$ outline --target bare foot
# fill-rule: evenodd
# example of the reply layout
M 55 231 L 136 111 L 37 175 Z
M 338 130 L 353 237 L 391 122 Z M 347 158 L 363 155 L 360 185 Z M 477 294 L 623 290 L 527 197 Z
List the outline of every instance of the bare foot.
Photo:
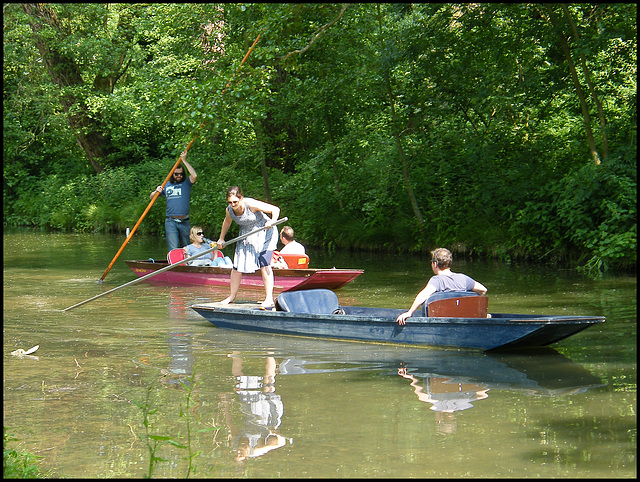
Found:
M 228 304 L 233 303 L 234 299 L 230 298 L 232 297 L 228 297 L 226 298 L 219 303 L 224 304 Z
M 269 301 L 266 300 L 262 302 L 260 308 L 263 309 L 271 309 L 275 307 L 275 304 L 273 300 Z

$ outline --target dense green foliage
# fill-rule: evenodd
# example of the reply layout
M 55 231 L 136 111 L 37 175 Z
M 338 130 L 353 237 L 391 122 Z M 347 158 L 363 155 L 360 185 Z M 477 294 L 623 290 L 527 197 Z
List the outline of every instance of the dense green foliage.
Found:
M 278 204 L 303 243 L 319 246 L 400 251 L 425 251 L 441 245 L 483 256 L 519 257 L 569 263 L 593 270 L 636 266 L 636 120 L 637 6 L 633 4 L 10 4 L 4 6 L 4 224 L 75 230 L 122 230 L 135 224 L 148 204 L 150 191 L 164 180 L 182 150 L 195 137 L 188 159 L 198 172 L 191 208 L 192 223 L 202 224 L 214 238 L 223 218 L 224 191 L 230 184 L 240 185 L 246 195 Z M 138 231 L 163 234 L 164 200 L 157 201 Z M 242 60 L 257 36 L 261 37 L 243 65 Z
M 3 426 L 3 479 L 21 479 L 48 478 L 51 476 L 51 472 L 41 470 L 38 465 L 38 461 L 41 457 L 32 454 L 26 451 L 18 450 L 12 445 L 19 440 L 13 434 L 7 433 L 7 428 Z

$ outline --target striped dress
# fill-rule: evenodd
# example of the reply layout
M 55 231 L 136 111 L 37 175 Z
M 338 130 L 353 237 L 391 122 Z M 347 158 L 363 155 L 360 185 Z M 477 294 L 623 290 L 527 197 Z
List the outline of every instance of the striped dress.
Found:
M 259 270 L 258 258 L 261 253 L 277 249 L 278 234 L 276 226 L 262 231 L 237 242 L 235 251 L 233 264 L 235 269 L 239 272 L 244 273 L 253 273 Z M 234 213 L 231 206 L 226 206 L 231 217 L 239 226 L 239 237 L 256 229 L 264 226 L 271 217 L 261 211 L 252 212 L 250 208 L 253 204 L 254 200 L 253 198 L 244 197 L 245 209 L 242 215 L 238 216 Z

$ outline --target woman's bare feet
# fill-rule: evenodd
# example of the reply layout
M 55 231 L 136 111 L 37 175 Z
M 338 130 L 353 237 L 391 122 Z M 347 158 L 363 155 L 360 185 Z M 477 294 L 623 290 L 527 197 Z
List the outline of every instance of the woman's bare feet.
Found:
M 234 302 L 234 299 L 230 297 L 228 297 L 226 298 L 219 303 L 223 304 L 229 304 Z

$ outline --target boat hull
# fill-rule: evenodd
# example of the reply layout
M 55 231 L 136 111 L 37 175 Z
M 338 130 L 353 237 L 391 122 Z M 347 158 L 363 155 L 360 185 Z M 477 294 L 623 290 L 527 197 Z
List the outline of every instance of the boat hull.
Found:
M 322 288 L 336 290 L 356 279 L 364 271 L 352 269 L 337 269 L 274 269 L 274 290 L 278 292 Z M 172 286 L 189 285 L 229 286 L 231 269 L 232 268 L 193 266 L 181 265 L 149 278 L 147 282 Z M 165 262 L 127 260 L 125 262 L 139 278 L 145 276 L 169 265 Z M 248 288 L 263 288 L 264 284 L 260 272 L 250 274 L 244 274 L 241 281 L 241 287 Z
M 255 308 L 230 307 L 213 303 L 192 305 L 194 310 L 217 327 L 267 333 L 361 341 L 441 347 L 476 349 L 486 351 L 526 347 L 547 346 L 579 332 L 595 324 L 604 322 L 604 317 L 573 316 L 538 316 L 507 314 L 492 314 L 492 318 L 460 318 L 412 317 L 406 320 L 406 325 L 400 325 L 394 320 L 405 310 L 397 309 L 354 307 L 341 307 L 346 314 L 318 314 L 265 311 Z

